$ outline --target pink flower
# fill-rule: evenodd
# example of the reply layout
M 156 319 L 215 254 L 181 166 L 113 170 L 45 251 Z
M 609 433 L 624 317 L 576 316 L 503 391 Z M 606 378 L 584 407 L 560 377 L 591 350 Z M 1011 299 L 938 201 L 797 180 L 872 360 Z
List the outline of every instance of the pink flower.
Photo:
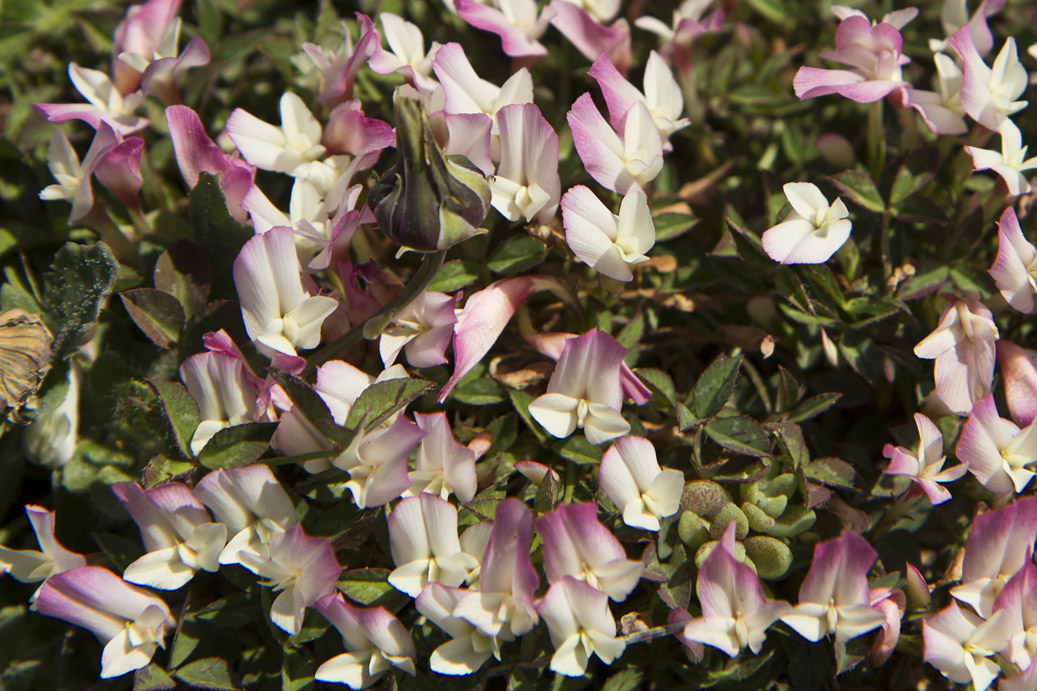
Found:
M 977 300 L 956 300 L 946 308 L 936 329 L 914 347 L 914 353 L 922 359 L 935 359 L 935 380 L 937 393 L 946 405 L 954 412 L 965 413 L 972 409 L 973 405 L 990 391 L 995 361 L 995 344 L 999 337 L 998 329 L 992 320 L 992 312 Z
M 634 188 L 643 189 L 661 172 L 663 161 L 662 141 L 646 104 L 638 100 L 627 111 L 621 130 L 617 131 L 607 123 L 594 104 L 590 93 L 585 93 L 578 98 L 566 116 L 573 134 L 574 144 L 587 172 L 602 186 L 623 195 Z
M 998 253 L 994 263 L 988 271 L 1005 299 L 1012 307 L 1025 314 L 1031 314 L 1035 308 L 1034 296 L 1037 291 L 1037 247 L 1027 241 L 1023 235 L 1015 210 L 1010 205 L 1003 213 L 998 223 Z
M 579 503 L 560 506 L 537 520 L 535 527 L 543 542 L 544 566 L 549 582 L 554 583 L 567 576 L 583 581 L 618 602 L 624 601 L 637 585 L 644 570 L 644 563 L 628 559 L 622 545 L 607 528 L 597 521 L 595 503 Z
M 766 629 L 777 620 L 789 614 L 792 609 L 788 602 L 767 599 L 755 571 L 735 558 L 735 521 L 727 524 L 724 535 L 700 568 L 697 579 L 697 591 L 702 607 L 702 617 L 689 621 L 683 631 L 684 638 L 715 647 L 733 658 L 742 649 L 747 647 L 755 654 L 760 653 L 766 634 Z
M 957 603 L 952 602 L 949 606 L 923 621 L 924 660 L 932 665 L 951 681 L 961 684 L 972 683 L 976 691 L 985 691 L 1000 674 L 999 666 L 991 657 L 1008 646 L 1010 634 L 1006 615 L 1001 611 L 986 622 L 971 612 L 960 609 Z
M 902 52 L 903 39 L 897 27 L 885 22 L 872 26 L 867 18 L 854 14 L 840 22 L 835 38 L 836 50 L 822 52 L 821 57 L 849 66 L 851 70 L 835 70 L 801 67 L 795 76 L 793 85 L 796 96 L 805 99 L 836 93 L 860 103 L 875 102 L 908 84 L 902 79 L 901 67 L 911 61 Z
M 146 666 L 151 660 L 158 647 L 164 647 L 164 638 L 175 628 L 176 622 L 164 601 L 142 589 L 130 585 L 107 569 L 95 566 L 83 566 L 52 576 L 40 588 L 34 609 L 42 614 L 60 619 L 88 630 L 105 645 L 101 659 L 101 678 L 106 679 L 123 675 Z
M 996 130 L 1003 121 L 1026 106 L 1028 102 L 1015 100 L 1023 94 L 1028 84 L 1027 72 L 1018 59 L 1014 38 L 1008 38 L 996 58 L 992 68 L 985 64 L 974 43 L 970 27 L 966 25 L 961 27 L 948 42 L 964 62 L 963 78 L 960 93 L 960 100 L 967 114 L 989 130 Z
M 1012 419 L 1020 426 L 1029 426 L 1037 416 L 1037 351 L 1023 348 L 1006 341 L 999 341 L 997 347 L 997 356 L 1001 369 L 1005 391 L 1005 396 Z
M 916 413 L 914 418 L 920 439 L 917 452 L 914 453 L 903 447 L 886 444 L 882 454 L 891 461 L 885 472 L 889 475 L 899 475 L 909 477 L 920 485 L 934 506 L 952 498 L 950 492 L 938 483 L 955 481 L 965 474 L 967 468 L 963 463 L 944 471 L 943 437 L 938 427 L 926 416 Z
M 619 377 L 620 366 L 627 350 L 605 332 L 594 329 L 579 337 L 568 339 L 547 387 L 547 392 L 529 404 L 529 414 L 552 435 L 558 438 L 568 437 L 578 428 L 583 429 L 588 440 L 593 444 L 599 444 L 624 435 L 631 428 L 620 413 L 623 396 Z
M 882 625 L 884 616 L 872 607 L 867 575 L 878 554 L 861 535 L 846 531 L 839 538 L 815 544 L 813 561 L 799 592 L 799 604 L 780 619 L 808 640 L 815 642 L 827 635 L 833 634 L 842 641 L 850 640 Z
M 86 565 L 86 559 L 80 554 L 70 551 L 58 542 L 54 534 L 55 514 L 37 505 L 26 505 L 24 509 L 37 539 L 40 550 L 14 550 L 0 545 L 0 572 L 7 573 L 17 580 L 26 583 L 43 581 L 54 575 Z
M 1037 461 L 1037 424 L 1032 423 L 1022 430 L 1014 422 L 1001 418 L 998 414 L 992 394 L 988 394 L 974 406 L 961 434 L 956 451 L 959 458 L 985 487 L 996 493 L 1022 492 L 1035 473 L 1026 467 Z
M 962 584 L 952 589 L 950 594 L 958 600 L 972 606 L 982 617 L 990 617 L 995 599 L 1005 584 L 1032 556 L 1037 535 L 1037 498 L 1031 496 L 1018 500 L 1002 508 L 982 514 L 975 519 L 969 533 L 962 564 Z
M 538 611 L 546 623 L 555 649 L 550 665 L 551 670 L 567 676 L 581 676 L 585 673 L 591 656 L 596 655 L 606 664 L 610 664 L 624 652 L 625 640 L 617 635 L 615 621 L 609 610 L 607 596 L 589 585 L 570 576 L 566 576 L 552 585 L 538 606 Z
M 301 629 L 305 609 L 333 591 L 342 568 L 337 561 L 329 539 L 307 536 L 300 525 L 295 526 L 275 536 L 270 543 L 269 556 L 262 557 L 246 551 L 239 554 L 240 564 L 265 580 L 262 584 L 280 593 L 274 601 L 270 610 L 271 622 L 290 635 L 296 635 Z
M 224 194 L 228 210 L 239 222 L 244 222 L 249 217 L 241 205 L 246 194 L 252 187 L 256 169 L 234 155 L 227 155 L 208 137 L 196 112 L 185 106 L 175 105 L 165 109 L 166 121 L 178 166 L 188 187 L 194 189 L 202 172 L 217 176 Z
M 347 652 L 336 656 L 321 664 L 314 675 L 316 680 L 328 683 L 343 683 L 354 689 L 363 689 L 373 684 L 386 672 L 395 667 L 413 676 L 415 672 L 416 653 L 409 633 L 399 620 L 383 607 L 360 608 L 352 606 L 346 602 L 341 593 L 336 592 L 319 599 L 314 606 L 339 632 Z

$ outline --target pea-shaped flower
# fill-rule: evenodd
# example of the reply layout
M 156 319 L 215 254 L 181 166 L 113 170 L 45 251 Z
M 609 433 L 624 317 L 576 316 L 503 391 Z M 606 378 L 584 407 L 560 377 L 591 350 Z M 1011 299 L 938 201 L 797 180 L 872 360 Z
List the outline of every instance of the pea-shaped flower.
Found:
M 817 264 L 826 262 L 848 239 L 852 227 L 845 204 L 838 198 L 830 205 L 817 186 L 811 183 L 786 183 L 782 189 L 794 209 L 784 221 L 766 231 L 761 238 L 764 249 L 769 257 L 783 264 Z

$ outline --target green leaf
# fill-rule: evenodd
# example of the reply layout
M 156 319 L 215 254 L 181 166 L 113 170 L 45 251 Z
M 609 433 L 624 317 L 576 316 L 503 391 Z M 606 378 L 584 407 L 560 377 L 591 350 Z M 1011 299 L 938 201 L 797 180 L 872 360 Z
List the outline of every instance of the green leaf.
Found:
M 192 458 L 193 454 L 190 447 L 194 434 L 200 422 L 199 408 L 194 400 L 180 383 L 157 380 L 149 380 L 150 385 L 158 396 L 181 453 L 186 458 Z
M 638 343 L 642 336 L 644 328 L 644 319 L 643 314 L 639 313 L 632 318 L 616 337 L 616 340 L 622 345 L 629 350 L 633 349 Z
M 173 460 L 162 454 L 151 458 L 144 468 L 142 474 L 143 485 L 145 489 L 173 480 L 183 480 L 195 471 L 195 465 L 189 462 Z
M 838 458 L 830 457 L 816 459 L 805 466 L 804 470 L 805 476 L 825 486 L 848 489 L 855 489 L 858 476 L 854 468 L 848 463 Z
M 174 676 L 181 681 L 193 688 L 205 689 L 219 691 L 234 691 L 238 688 L 232 679 L 227 661 L 221 658 L 211 657 L 201 659 L 187 664 L 174 671 Z
M 567 439 L 562 443 L 553 448 L 560 456 L 577 464 L 591 465 L 600 463 L 602 455 L 601 449 L 591 443 L 581 436 L 574 436 Z
M 222 190 L 216 177 L 203 172 L 189 197 L 188 211 L 196 242 L 201 246 L 211 263 L 214 293 L 216 297 L 233 298 L 236 294 L 233 278 L 233 263 L 243 246 L 254 234 L 252 229 L 236 222 L 229 214 Z
M 653 392 L 662 398 L 671 406 L 675 405 L 677 401 L 677 396 L 674 384 L 670 376 L 661 370 L 650 368 L 638 368 L 635 373 Z
M 715 443 L 732 452 L 753 457 L 764 457 L 770 455 L 770 444 L 766 433 L 758 422 L 750 418 L 740 415 L 714 419 L 705 426 L 705 432 Z
M 445 263 L 440 269 L 426 289 L 430 291 L 437 291 L 447 293 L 452 293 L 470 284 L 478 279 L 480 272 L 480 266 L 477 262 L 458 260 Z
M 176 688 L 176 682 L 160 667 L 153 662 L 147 666 L 136 671 L 134 675 L 133 687 L 133 691 L 168 691 Z
M 915 174 L 906 166 L 902 166 L 898 169 L 894 179 L 890 193 L 890 205 L 895 208 L 905 200 L 926 185 L 933 178 L 932 174 L 927 171 L 921 173 Z
M 656 242 L 660 242 L 676 238 L 684 234 L 698 223 L 698 219 L 694 217 L 678 213 L 662 213 L 653 217 L 656 234 Z
M 363 568 L 346 571 L 339 577 L 337 585 L 338 589 L 351 600 L 364 606 L 378 606 L 401 595 L 407 598 L 388 583 L 389 569 Z
M 304 691 L 315 686 L 314 671 L 311 666 L 299 652 L 286 648 L 284 652 L 284 657 L 281 674 L 282 680 L 282 691 Z
M 914 276 L 900 284 L 897 294 L 897 298 L 905 302 L 921 298 L 939 291 L 943 285 L 948 280 L 950 268 L 942 265 L 934 269 Z
M 856 204 L 870 211 L 881 213 L 887 208 L 873 180 L 868 174 L 858 170 L 849 170 L 827 177 L 844 195 Z
M 721 355 L 698 377 L 692 396 L 692 408 L 696 416 L 700 419 L 707 419 L 713 417 L 723 408 L 733 391 L 738 375 L 741 363 L 741 355 L 731 358 Z
M 528 235 L 518 235 L 510 238 L 492 252 L 489 257 L 487 263 L 488 268 L 494 273 L 503 274 L 515 274 L 537 265 L 543 260 L 547 252 L 547 247 L 540 240 Z
M 183 313 L 189 317 L 200 312 L 206 303 L 213 278 L 211 265 L 208 258 L 198 245 L 186 240 L 181 240 L 174 243 L 159 256 L 154 271 L 154 285 L 157 290 L 173 295 L 183 308 Z
M 540 443 L 544 442 L 548 439 L 548 435 L 544 429 L 532 418 L 528 411 L 529 404 L 534 400 L 533 396 L 522 390 L 509 388 L 507 391 L 515 410 Z
M 777 409 L 778 413 L 790 411 L 796 403 L 801 399 L 804 393 L 803 387 L 798 383 L 793 375 L 786 369 L 779 364 L 779 382 L 777 394 Z
M 558 487 L 559 483 L 556 479 L 555 473 L 548 471 L 544 476 L 538 488 L 534 501 L 533 509 L 535 513 L 540 514 L 547 513 L 553 509 L 558 499 Z
M 675 405 L 677 422 L 681 432 L 685 432 L 701 422 L 684 404 L 678 401 Z
M 514 443 L 517 437 L 517 417 L 510 413 L 493 420 L 486 428 L 492 436 L 492 443 L 493 449 L 502 452 L 507 451 Z
M 643 674 L 642 670 L 632 669 L 624 669 L 609 678 L 602 688 L 602 691 L 635 691 L 640 687 Z
M 791 422 L 803 422 L 814 418 L 835 405 L 842 396 L 842 393 L 825 393 L 806 399 L 793 410 L 789 414 L 787 419 Z
M 149 288 L 139 288 L 118 293 L 123 305 L 131 319 L 154 344 L 167 350 L 178 342 L 185 320 L 184 310 L 177 298 L 170 294 Z
M 810 461 L 810 455 L 801 428 L 796 424 L 789 422 L 769 424 L 769 428 L 777 432 L 782 443 L 795 469 L 802 467 Z
M 277 423 L 268 422 L 264 423 L 247 423 L 226 428 L 217 432 L 209 441 L 198 455 L 199 462 L 205 467 L 211 469 L 243 467 L 252 463 L 262 455 L 268 447 L 270 439 L 277 427 Z
M 352 406 L 345 426 L 353 431 L 369 431 L 377 427 L 394 414 L 434 387 L 433 383 L 424 379 L 401 378 L 375 383 L 363 391 Z
M 504 393 L 501 387 L 492 379 L 488 376 L 484 376 L 472 378 L 465 376 L 451 394 L 458 402 L 468 405 L 479 406 L 491 405 L 502 402 L 504 398 Z
M 76 351 L 92 332 L 104 302 L 111 291 L 118 273 L 118 264 L 107 245 L 98 242 L 92 245 L 79 245 L 68 242 L 56 253 L 49 272 L 43 275 L 47 322 L 54 337 L 52 346 L 54 360 L 64 360 Z
M 926 197 L 916 195 L 904 200 L 897 208 L 895 214 L 897 219 L 905 222 L 918 223 L 947 224 L 949 220 L 946 211 L 936 202 Z

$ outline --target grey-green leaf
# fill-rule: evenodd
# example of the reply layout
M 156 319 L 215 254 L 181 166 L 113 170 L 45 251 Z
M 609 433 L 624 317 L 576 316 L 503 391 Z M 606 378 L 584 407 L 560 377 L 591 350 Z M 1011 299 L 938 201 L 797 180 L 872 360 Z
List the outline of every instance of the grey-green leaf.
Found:
M 67 243 L 57 252 L 48 273 L 43 276 L 47 309 L 47 322 L 54 336 L 52 351 L 55 360 L 63 360 L 75 352 L 90 335 L 96 323 L 102 306 L 113 287 L 118 273 L 118 264 L 107 245 L 99 242 L 92 245 L 82 245 Z
M 695 386 L 692 397 L 692 408 L 696 416 L 701 419 L 707 419 L 714 416 L 723 408 L 733 391 L 741 363 L 741 356 L 731 358 L 724 356 L 719 356 L 700 376 Z

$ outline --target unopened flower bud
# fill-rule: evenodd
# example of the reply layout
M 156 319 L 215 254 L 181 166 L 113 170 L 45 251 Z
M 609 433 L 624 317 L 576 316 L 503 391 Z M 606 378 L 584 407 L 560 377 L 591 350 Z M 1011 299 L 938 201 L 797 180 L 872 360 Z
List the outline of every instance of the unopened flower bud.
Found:
M 394 241 L 411 250 L 429 252 L 443 250 L 483 231 L 479 227 L 489 210 L 491 194 L 488 182 L 482 172 L 463 156 L 446 156 L 433 136 L 427 117 L 416 99 L 397 90 L 394 107 L 397 148 L 397 162 L 371 189 L 368 201 L 380 228 Z

